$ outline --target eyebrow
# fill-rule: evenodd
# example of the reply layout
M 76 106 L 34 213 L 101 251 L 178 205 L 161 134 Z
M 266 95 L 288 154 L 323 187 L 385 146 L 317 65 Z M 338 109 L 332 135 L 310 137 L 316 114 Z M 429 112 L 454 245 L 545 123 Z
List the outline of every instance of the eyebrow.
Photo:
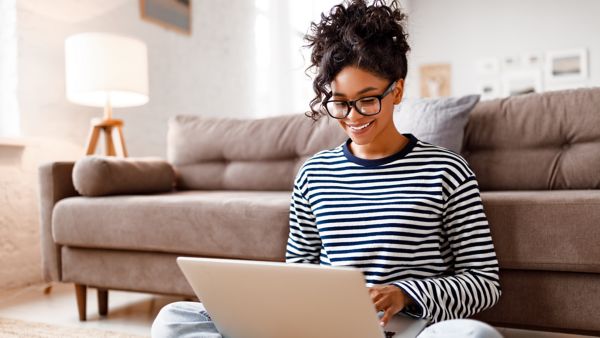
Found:
M 357 95 L 363 94 L 370 91 L 375 90 L 379 89 L 378 88 L 372 87 L 366 87 L 358 92 Z M 339 93 L 333 93 L 332 97 L 333 96 L 335 97 L 337 96 L 341 96 L 345 97 L 347 95 L 337 92 Z

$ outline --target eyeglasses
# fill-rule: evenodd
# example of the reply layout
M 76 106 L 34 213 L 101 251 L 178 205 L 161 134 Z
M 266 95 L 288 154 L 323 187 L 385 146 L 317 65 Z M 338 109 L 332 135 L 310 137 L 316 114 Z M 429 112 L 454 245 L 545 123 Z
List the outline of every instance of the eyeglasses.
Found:
M 394 80 L 381 95 L 364 97 L 353 101 L 337 100 L 329 100 L 332 94 L 328 94 L 328 98 L 324 101 L 323 105 L 330 116 L 336 119 L 343 119 L 347 117 L 353 106 L 359 114 L 366 116 L 370 116 L 378 114 L 381 110 L 381 100 L 391 92 L 395 86 L 396 82 Z

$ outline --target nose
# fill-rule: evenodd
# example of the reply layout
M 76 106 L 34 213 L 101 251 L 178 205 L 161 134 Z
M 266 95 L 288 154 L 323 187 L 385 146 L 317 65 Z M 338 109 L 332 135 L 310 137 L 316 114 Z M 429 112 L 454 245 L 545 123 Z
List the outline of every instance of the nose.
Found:
M 362 117 L 362 116 L 357 110 L 356 105 L 352 105 L 350 111 L 350 112 L 347 117 L 348 120 L 356 121 L 361 119 Z

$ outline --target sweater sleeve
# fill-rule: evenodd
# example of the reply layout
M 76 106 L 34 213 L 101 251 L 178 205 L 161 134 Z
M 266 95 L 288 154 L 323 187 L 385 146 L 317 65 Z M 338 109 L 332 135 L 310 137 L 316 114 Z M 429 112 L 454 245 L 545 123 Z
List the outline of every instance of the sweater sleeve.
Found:
M 302 263 L 319 264 L 320 258 L 321 240 L 316 225 L 315 217 L 312 212 L 310 204 L 300 188 L 300 184 L 297 178 L 295 182 L 291 198 L 289 224 L 290 225 L 286 251 L 286 263 Z
M 454 270 L 444 276 L 421 279 L 405 279 L 393 283 L 400 288 L 414 300 L 414 306 L 403 311 L 415 317 L 428 319 L 433 322 L 438 322 L 444 320 L 469 317 L 494 305 L 498 301 L 501 291 L 499 280 L 499 268 L 492 240 L 489 225 L 483 207 L 477 182 L 474 176 L 470 176 L 451 193 L 444 206 L 443 219 L 443 232 L 449 244 Z

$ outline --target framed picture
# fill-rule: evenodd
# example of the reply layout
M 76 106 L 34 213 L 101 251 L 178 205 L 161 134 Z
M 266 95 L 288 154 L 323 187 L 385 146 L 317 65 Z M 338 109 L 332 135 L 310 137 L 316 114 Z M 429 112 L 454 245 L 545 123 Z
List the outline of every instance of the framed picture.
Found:
M 514 71 L 503 74 L 502 79 L 502 90 L 503 96 L 508 96 L 521 95 L 531 93 L 539 93 L 543 91 L 542 78 L 541 71 L 537 70 L 527 69 L 529 70 Z
M 521 62 L 521 58 L 517 56 L 513 55 L 509 56 L 507 56 L 502 59 L 502 71 L 509 71 L 517 69 L 521 67 L 522 67 Z
M 481 100 L 489 100 L 501 97 L 501 90 L 500 81 L 495 77 L 483 77 L 479 79 L 478 92 L 481 96 Z
M 528 52 L 530 53 L 525 53 L 521 56 L 522 60 L 521 60 L 523 67 L 528 68 L 532 68 L 541 69 L 543 66 L 543 59 L 544 61 L 543 53 L 535 52 Z
M 139 0 L 140 10 L 140 14 L 142 19 L 159 25 L 167 29 L 182 33 L 187 35 L 191 35 L 191 0 Z
M 588 77 L 588 69 L 587 50 L 583 47 L 582 49 L 578 49 L 558 51 L 550 51 L 546 53 L 546 79 L 550 82 L 584 82 Z
M 477 60 L 476 64 L 478 73 L 484 75 L 495 74 L 499 73 L 500 68 L 500 64 L 498 59 L 496 58 L 483 58 L 485 59 L 481 59 Z
M 450 64 L 426 64 L 420 66 L 420 89 L 421 97 L 429 97 L 433 98 L 440 97 L 446 97 L 451 95 L 451 71 Z

